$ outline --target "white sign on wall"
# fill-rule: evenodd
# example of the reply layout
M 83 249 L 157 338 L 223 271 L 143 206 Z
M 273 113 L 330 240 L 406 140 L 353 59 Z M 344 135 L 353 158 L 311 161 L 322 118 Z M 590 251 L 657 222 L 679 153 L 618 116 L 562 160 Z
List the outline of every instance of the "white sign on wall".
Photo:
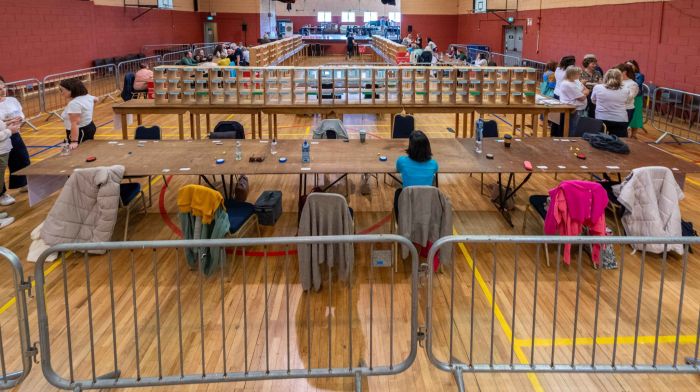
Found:
M 173 9 L 173 0 L 158 0 L 158 8 L 163 9 Z
M 488 8 L 487 5 L 487 0 L 474 0 L 473 7 L 473 12 L 476 13 L 486 13 Z

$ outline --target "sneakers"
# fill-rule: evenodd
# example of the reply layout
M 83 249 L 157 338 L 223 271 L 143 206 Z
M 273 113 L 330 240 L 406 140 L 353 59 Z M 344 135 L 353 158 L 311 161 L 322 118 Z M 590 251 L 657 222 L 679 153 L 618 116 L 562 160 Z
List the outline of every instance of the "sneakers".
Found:
M 8 214 L 5 212 L 0 212 L 0 219 L 3 219 L 8 217 Z
M 13 223 L 15 219 L 12 217 L 8 217 L 4 218 L 1 218 L 0 221 L 0 229 L 1 229 Z
M 4 195 L 0 196 L 0 205 L 3 206 L 8 206 L 15 203 L 15 199 L 11 196 L 9 194 L 5 193 Z
M 25 186 L 23 186 L 18 189 L 20 193 L 27 193 L 28 191 L 26 184 Z

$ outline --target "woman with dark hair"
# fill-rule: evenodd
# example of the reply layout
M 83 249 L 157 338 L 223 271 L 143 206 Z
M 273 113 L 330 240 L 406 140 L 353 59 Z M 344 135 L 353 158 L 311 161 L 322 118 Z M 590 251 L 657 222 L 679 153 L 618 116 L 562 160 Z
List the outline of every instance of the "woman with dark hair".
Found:
M 541 93 L 545 96 L 552 97 L 554 93 L 554 89 L 556 85 L 555 73 L 558 63 L 555 61 L 551 61 L 546 64 L 546 69 L 543 75 L 543 80 L 540 89 Z
M 614 68 L 607 71 L 603 79 L 603 84 L 596 85 L 592 90 L 591 99 L 596 106 L 595 118 L 603 121 L 606 125 L 608 133 L 621 137 L 627 137 L 628 116 L 625 107 L 629 94 L 628 90 L 622 88 L 622 77 L 621 73 L 618 69 Z
M 409 145 L 406 151 L 408 155 L 399 157 L 396 162 L 396 170 L 400 173 L 403 187 L 416 186 L 433 186 L 436 173 L 438 172 L 438 164 L 432 157 L 432 153 L 429 140 L 425 133 L 419 130 L 414 130 L 409 137 Z M 398 211 L 398 202 L 402 187 L 395 192 L 394 205 L 395 211 Z
M 97 101 L 96 97 L 89 95 L 86 87 L 79 79 L 73 78 L 60 81 L 60 90 L 63 97 L 70 100 L 68 104 L 63 111 L 62 116 L 66 130 L 67 140 L 71 149 L 77 148 L 80 143 L 89 140 L 93 140 L 96 132 L 96 127 L 93 121 L 94 106 Z
M 627 112 L 628 118 L 628 122 L 631 121 L 635 111 L 634 102 L 636 96 L 639 91 L 639 87 L 635 81 L 635 75 L 634 70 L 632 65 L 624 63 L 621 63 L 614 68 L 618 69 L 621 73 L 622 83 L 622 88 L 627 91 L 628 95 L 627 101 L 625 107 Z
M 632 59 L 627 62 L 627 64 L 631 65 L 635 74 L 635 78 L 634 79 L 638 86 L 639 90 L 634 100 L 634 113 L 630 122 L 631 134 L 632 137 L 636 137 L 636 132 L 640 129 L 646 133 L 643 123 L 643 87 L 645 80 L 645 76 L 641 72 L 638 64 L 636 60 Z
M 217 46 L 216 44 L 213 54 L 213 56 L 215 60 L 214 62 L 219 62 L 217 61 L 227 57 L 227 52 L 224 50 L 223 45 L 219 44 Z
M 30 165 L 30 157 L 26 146 L 21 136 L 20 131 L 21 126 L 24 122 L 25 116 L 21 104 L 16 98 L 7 96 L 7 90 L 4 77 L 0 76 L 0 121 L 3 121 L 11 132 L 11 138 L 12 149 L 9 154 L 8 161 L 8 166 L 10 174 L 9 181 L 9 189 L 20 189 L 20 191 L 26 191 L 27 180 L 25 176 L 19 176 L 12 174 Z M 4 192 L 6 191 L 3 177 L 3 185 L 0 191 L 0 205 L 8 205 L 14 203 L 14 198 Z

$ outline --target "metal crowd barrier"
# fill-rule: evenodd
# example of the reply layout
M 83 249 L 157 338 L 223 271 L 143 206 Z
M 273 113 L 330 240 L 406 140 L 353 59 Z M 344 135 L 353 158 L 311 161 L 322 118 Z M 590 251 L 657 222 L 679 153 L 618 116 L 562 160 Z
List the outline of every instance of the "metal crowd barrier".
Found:
M 70 71 L 46 76 L 43 80 L 42 85 L 42 91 L 44 98 L 44 111 L 50 116 L 55 116 L 61 118 L 59 112 L 67 103 L 66 99 L 60 94 L 59 86 L 61 81 L 66 79 L 77 78 L 83 82 L 91 95 L 100 98 L 109 98 L 116 102 L 115 94 L 120 90 L 116 65 L 112 64 L 107 65 Z
M 164 44 L 144 45 L 141 52 L 148 56 L 161 56 L 173 52 L 187 50 L 193 46 L 190 44 L 185 44 Z
M 31 289 L 31 281 L 25 281 L 22 265 L 18 257 L 8 249 L 0 247 L 0 258 L 6 262 L 2 268 L 3 282 L 3 288 L 9 291 L 5 293 L 14 296 L 6 304 L 14 304 L 16 311 L 16 319 L 12 322 L 6 321 L 3 317 L 0 321 L 0 389 L 11 389 L 18 385 L 26 378 L 32 367 L 32 361 L 36 354 L 36 349 L 31 346 L 27 310 L 26 291 Z M 8 270 L 11 277 L 7 276 Z
M 418 254 L 411 241 L 396 235 L 350 235 L 345 236 L 232 239 L 200 241 L 160 241 L 58 245 L 44 252 L 36 264 L 36 286 L 42 370 L 49 383 L 58 388 L 74 390 L 306 378 L 312 385 L 317 378 L 354 377 L 356 391 L 360 390 L 363 376 L 398 374 L 410 367 L 417 354 Z M 352 244 L 356 257 L 346 282 L 338 277 L 340 268 L 327 263 L 318 265 L 322 286 L 319 291 L 304 291 L 299 283 L 296 253 L 296 245 L 312 245 L 322 253 L 325 245 Z M 368 260 L 390 260 L 386 254 L 395 245 L 408 247 L 411 256 L 404 265 L 408 271 L 398 275 L 388 263 L 383 269 Z M 47 255 L 58 251 L 62 261 L 58 276 L 47 283 L 43 274 Z M 226 260 L 206 276 L 199 272 L 211 255 L 223 255 Z M 394 297 L 410 299 L 410 305 L 394 306 Z M 100 256 L 88 256 L 79 252 L 104 253 Z
M 452 236 L 437 240 L 427 256 L 431 261 L 442 247 L 455 247 L 467 263 L 454 263 L 445 274 L 429 273 L 426 314 L 427 328 L 426 350 L 431 364 L 454 375 L 460 392 L 464 390 L 463 373 L 474 372 L 500 373 L 513 372 L 549 373 L 700 373 L 697 344 L 700 340 L 700 307 L 697 302 L 699 283 L 688 278 L 688 252 L 690 246 L 700 244 L 699 237 L 664 238 L 616 237 Z M 615 250 L 618 269 L 590 268 L 588 254 L 592 244 L 602 244 Z M 572 244 L 570 266 L 563 265 L 562 253 L 564 244 Z M 554 264 L 549 267 L 543 266 L 543 254 L 548 251 L 554 255 Z M 673 244 L 680 244 L 684 256 L 672 256 L 668 251 Z M 650 254 L 651 244 L 661 244 L 661 255 Z M 640 249 L 631 254 L 625 246 L 635 244 Z M 567 303 L 566 311 L 559 309 L 559 303 Z
M 693 93 L 664 87 L 659 87 L 652 91 L 651 107 L 648 113 L 648 120 L 655 129 L 663 134 L 655 142 L 660 143 L 665 137 L 670 136 L 677 141 L 680 139 L 695 143 L 700 143 L 700 94 Z
M 537 70 L 538 81 L 541 82 L 543 81 L 543 75 L 545 71 L 546 73 L 546 63 L 541 62 L 529 59 L 522 58 L 520 65 L 524 67 L 528 67 L 533 68 Z
M 162 64 L 162 60 L 161 56 L 152 56 L 143 58 L 126 61 L 117 64 L 117 77 L 116 75 L 118 86 L 122 87 L 124 76 L 128 73 L 135 73 L 139 70 L 142 63 L 146 64 L 152 69 L 156 66 Z
M 39 117 L 44 110 L 43 96 L 41 92 L 41 82 L 37 79 L 24 79 L 26 80 L 14 81 L 6 83 L 7 95 L 16 98 L 22 106 L 25 117 L 25 124 L 35 130 L 38 128 L 30 121 L 38 117 Z
M 206 56 L 214 55 L 214 51 L 217 45 L 215 44 L 208 44 L 201 46 L 193 47 L 193 53 L 195 53 L 200 50 L 202 50 Z
M 186 50 L 180 51 L 165 54 L 161 57 L 161 61 L 160 64 L 163 65 L 174 65 L 178 63 L 183 57 L 185 57 L 188 52 L 192 52 L 194 55 L 194 51 L 190 49 Z
M 516 56 L 509 55 L 493 52 L 489 52 L 489 62 L 496 63 L 496 66 L 521 66 L 521 58 Z

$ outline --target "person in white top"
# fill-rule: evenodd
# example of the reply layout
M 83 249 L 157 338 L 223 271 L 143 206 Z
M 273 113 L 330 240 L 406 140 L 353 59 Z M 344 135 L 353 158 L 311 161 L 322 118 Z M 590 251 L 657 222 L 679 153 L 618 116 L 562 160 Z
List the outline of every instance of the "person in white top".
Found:
M 437 46 L 430 37 L 426 39 L 428 40 L 427 41 L 426 48 L 429 47 L 432 52 L 436 53 L 437 47 Z
M 66 130 L 67 141 L 72 149 L 77 148 L 79 144 L 85 141 L 94 139 L 96 131 L 96 127 L 93 121 L 93 116 L 94 106 L 97 101 L 96 97 L 89 95 L 87 89 L 78 78 L 61 80 L 60 86 L 60 90 L 63 97 L 70 101 L 63 111 L 62 116 Z
M 7 90 L 4 78 L 0 75 L 0 121 L 4 121 L 7 127 L 12 133 L 11 137 L 12 149 L 9 156 L 8 165 L 10 174 L 9 179 L 9 189 L 18 189 L 21 191 L 26 191 L 27 180 L 25 176 L 14 175 L 14 173 L 30 165 L 30 159 L 28 151 L 20 133 L 20 129 L 25 119 L 22 106 L 16 98 L 7 96 Z M 14 198 L 7 194 L 0 196 L 0 205 L 8 205 L 14 203 Z
M 480 67 L 484 67 L 488 65 L 488 61 L 485 54 L 481 53 L 478 53 L 477 56 L 476 61 L 475 59 L 474 65 Z
M 626 106 L 629 95 L 628 90 L 622 88 L 622 79 L 621 72 L 614 68 L 607 71 L 603 79 L 603 84 L 596 85 L 592 90 L 591 99 L 596 106 L 595 114 L 595 118 L 603 121 L 606 125 L 608 133 L 613 134 L 619 137 L 627 137 L 628 115 L 627 116 Z
M 575 106 L 576 110 L 570 115 L 570 130 L 575 130 L 578 120 L 583 114 L 587 106 L 587 100 L 586 98 L 590 92 L 580 81 L 582 70 L 575 66 L 569 66 L 566 70 L 565 77 L 560 86 L 560 102 Z
M 11 130 L 7 128 L 4 122 L 0 120 L 0 176 L 4 179 L 10 152 L 12 148 L 12 144 L 10 138 L 12 134 Z M 0 215 L 0 229 L 14 222 L 14 218 L 10 217 L 3 211 Z M 3 188 L 0 198 L 1 201 L 6 195 Z M 5 204 L 3 205 L 8 205 L 13 203 Z
M 554 73 L 556 84 L 553 93 L 553 98 L 559 100 L 561 92 L 560 89 L 562 81 L 565 79 L 566 69 L 570 66 L 575 66 L 576 61 L 574 56 L 563 56 L 560 61 L 559 64 Z M 554 120 L 550 122 L 551 128 L 550 132 L 551 136 L 563 136 L 563 126 L 559 125 L 564 123 L 564 115 L 562 112 L 559 116 L 559 120 L 558 123 Z
M 635 99 L 639 92 L 639 85 L 636 83 L 634 69 L 630 64 L 622 63 L 615 67 L 616 69 L 620 70 L 622 78 L 622 88 L 628 92 L 628 98 L 625 106 L 628 116 L 628 122 L 631 121 L 634 114 L 635 108 Z

